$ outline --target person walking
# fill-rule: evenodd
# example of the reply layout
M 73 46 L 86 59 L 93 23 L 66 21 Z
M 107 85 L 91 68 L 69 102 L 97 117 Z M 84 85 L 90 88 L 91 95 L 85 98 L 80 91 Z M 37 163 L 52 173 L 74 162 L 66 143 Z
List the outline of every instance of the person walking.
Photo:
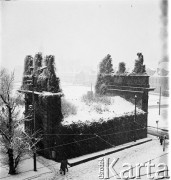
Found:
M 166 135 L 164 135 L 163 138 L 163 151 L 165 151 L 166 139 Z
M 71 168 L 71 164 L 68 162 L 67 158 L 63 158 L 61 162 L 60 171 L 61 175 L 63 171 L 64 175 L 65 175 L 66 171 L 68 172 L 68 167 L 67 166 L 68 164 Z
M 159 140 L 160 138 L 160 143 L 162 146 L 163 142 L 163 136 L 160 136 Z

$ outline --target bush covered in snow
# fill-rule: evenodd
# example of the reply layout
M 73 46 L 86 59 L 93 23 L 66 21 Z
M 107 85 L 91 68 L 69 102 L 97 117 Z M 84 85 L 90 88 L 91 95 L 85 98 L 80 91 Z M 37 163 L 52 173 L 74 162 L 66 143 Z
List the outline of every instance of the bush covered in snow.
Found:
M 67 110 L 67 115 L 64 119 L 62 123 L 64 125 L 68 125 L 74 123 L 76 123 L 80 121 L 85 123 L 90 122 L 98 122 L 101 118 L 106 121 L 115 117 L 134 114 L 134 110 L 135 108 L 134 104 L 133 104 L 118 96 L 113 97 L 96 95 L 92 96 L 87 95 L 83 95 L 81 100 L 77 99 L 67 100 L 68 101 L 65 105 L 65 113 Z M 137 114 L 145 113 L 143 111 L 138 108 L 137 109 Z M 76 114 L 74 108 L 76 108 Z
M 145 65 L 143 65 L 144 59 L 142 53 L 137 53 L 138 58 L 139 59 L 135 60 L 134 71 L 133 69 L 133 74 L 142 74 L 146 73 Z
M 65 118 L 71 115 L 76 115 L 77 111 L 77 110 L 76 106 L 72 103 L 68 101 L 64 98 L 61 98 L 61 108 L 64 119 Z
M 92 102 L 96 103 L 100 103 L 108 105 L 112 104 L 111 103 L 111 98 L 107 96 L 104 96 L 96 94 L 91 96 L 87 94 L 86 94 L 82 96 L 82 101 L 86 103 L 87 104 L 94 103 Z
M 103 74 L 111 74 L 113 71 L 112 59 L 110 54 L 107 55 L 107 56 L 103 58 L 101 62 L 99 64 L 99 71 L 97 77 L 95 88 L 96 93 L 99 94 L 104 94 L 104 92 L 103 92 L 105 85 L 106 87 L 106 82 L 104 78 L 103 79 Z
M 124 74 L 126 70 L 126 64 L 124 62 L 120 62 L 119 65 L 118 69 L 117 74 Z

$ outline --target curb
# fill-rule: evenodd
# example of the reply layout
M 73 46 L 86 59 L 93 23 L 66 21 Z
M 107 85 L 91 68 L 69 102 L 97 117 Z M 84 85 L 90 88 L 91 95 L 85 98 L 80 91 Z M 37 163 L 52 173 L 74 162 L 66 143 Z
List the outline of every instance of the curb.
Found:
M 148 109 L 158 108 L 160 106 L 158 105 L 148 105 Z M 169 107 L 169 104 L 162 104 L 161 103 L 160 108 L 165 108 Z
M 135 146 L 146 143 L 152 141 L 152 139 L 148 139 L 148 140 L 143 141 L 135 144 L 129 145 L 125 147 L 123 147 L 119 149 L 114 150 L 104 153 L 98 154 L 100 155 L 95 155 L 95 156 L 80 160 L 76 161 L 78 162 L 71 163 L 70 162 L 71 166 L 75 166 L 89 161 L 99 158 L 105 155 L 107 155 L 121 151 Z
M 157 132 L 156 132 L 152 130 L 148 129 L 147 135 L 148 134 L 158 137 L 160 136 L 164 136 L 165 134 L 167 140 L 168 138 L 169 140 L 169 133 L 167 132 L 161 131 L 161 130 Z
M 169 130 L 162 128 L 157 128 L 153 126 L 149 126 L 147 127 L 152 128 L 164 131 L 169 132 Z

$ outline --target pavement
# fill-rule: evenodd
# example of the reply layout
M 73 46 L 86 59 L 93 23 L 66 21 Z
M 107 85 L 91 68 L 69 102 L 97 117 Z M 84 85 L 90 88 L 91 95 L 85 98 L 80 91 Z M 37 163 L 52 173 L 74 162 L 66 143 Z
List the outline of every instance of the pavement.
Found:
M 144 138 L 139 140 L 138 139 L 135 143 L 134 141 L 127 143 L 117 146 L 104 150 L 97 152 L 85 155 L 71 159 L 69 159 L 70 164 L 73 166 L 79 165 L 79 164 L 87 162 L 104 156 L 107 155 L 121 151 L 141 144 L 146 143 L 152 140 L 151 138 Z
M 147 131 L 149 132 L 147 133 L 157 137 L 164 136 L 165 135 L 167 140 L 168 138 L 169 140 L 169 131 L 164 129 L 159 129 L 152 127 L 148 127 L 148 130 Z

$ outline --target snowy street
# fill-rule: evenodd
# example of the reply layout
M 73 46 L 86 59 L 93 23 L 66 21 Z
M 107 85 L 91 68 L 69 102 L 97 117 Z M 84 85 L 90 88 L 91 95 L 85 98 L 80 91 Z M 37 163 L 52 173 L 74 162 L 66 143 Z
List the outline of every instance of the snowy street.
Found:
M 148 126 L 150 126 L 157 127 L 156 121 L 158 121 L 158 126 L 159 128 L 168 129 L 169 129 L 169 122 L 168 120 L 169 108 L 161 108 L 161 112 L 159 116 L 158 112 L 158 108 L 152 108 L 154 109 L 149 109 L 148 120 Z
M 151 160 L 151 163 L 155 163 L 155 167 L 152 167 L 151 170 L 152 176 L 157 169 L 160 169 L 156 166 L 160 163 L 164 163 L 168 164 L 167 159 L 169 154 L 168 151 L 168 140 L 167 142 L 166 149 L 163 153 L 163 146 L 160 145 L 159 141 L 156 137 L 150 136 L 148 137 L 152 138 L 152 141 L 151 141 L 141 145 L 137 146 L 112 154 L 103 157 L 106 158 L 110 158 L 110 162 L 114 159 L 119 158 L 118 162 L 115 164 L 114 168 L 118 174 L 121 170 L 123 170 L 127 169 L 121 166 L 125 163 L 130 163 L 133 167 L 138 163 L 143 163 L 148 161 Z M 98 180 L 99 178 L 99 170 L 98 161 L 100 159 L 96 159 L 91 161 L 69 168 L 69 172 L 67 172 L 65 176 L 60 174 L 59 173 L 59 163 L 53 166 L 56 170 L 56 174 L 50 177 L 48 179 L 46 175 L 46 177 L 37 178 L 40 180 L 50 179 L 57 180 L 87 180 Z M 145 166 L 140 173 L 141 177 L 141 179 L 147 180 L 147 175 L 146 177 L 147 172 Z M 110 173 L 110 179 L 112 180 L 116 179 L 117 176 Z M 55 163 L 53 162 L 55 161 L 48 160 L 49 165 Z M 135 167 L 133 172 L 135 173 Z
M 169 125 L 168 117 L 169 115 L 169 97 L 167 97 L 161 96 L 161 101 L 160 116 L 159 113 L 159 105 L 157 103 L 159 100 L 159 95 L 157 94 L 153 94 L 149 93 L 149 102 L 148 107 L 149 105 L 148 113 L 149 111 L 148 116 L 148 126 L 150 126 L 157 127 L 156 121 L 158 121 L 158 127 L 160 128 L 168 129 Z

